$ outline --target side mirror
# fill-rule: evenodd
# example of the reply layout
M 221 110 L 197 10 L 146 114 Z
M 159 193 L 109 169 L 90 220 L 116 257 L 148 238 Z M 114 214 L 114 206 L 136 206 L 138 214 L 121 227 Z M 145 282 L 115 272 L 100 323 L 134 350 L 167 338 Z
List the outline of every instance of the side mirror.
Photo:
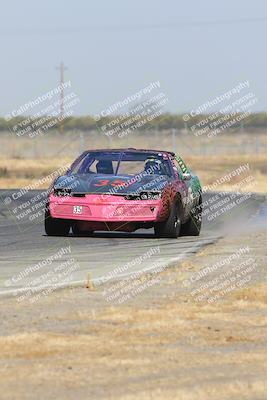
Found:
M 182 175 L 184 180 L 189 181 L 192 177 L 191 173 L 183 173 L 183 175 Z

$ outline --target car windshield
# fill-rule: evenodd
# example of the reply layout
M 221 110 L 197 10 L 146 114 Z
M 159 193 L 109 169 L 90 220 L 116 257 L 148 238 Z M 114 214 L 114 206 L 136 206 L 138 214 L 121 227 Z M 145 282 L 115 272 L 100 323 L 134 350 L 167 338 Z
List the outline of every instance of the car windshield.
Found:
M 86 153 L 80 158 L 75 161 L 71 168 L 70 173 L 73 174 L 91 174 L 124 175 L 136 175 L 144 172 L 148 175 L 164 175 L 171 176 L 171 171 L 168 158 L 164 155 L 160 153 L 138 152 L 125 152 L 99 151 L 97 152 L 90 152 Z

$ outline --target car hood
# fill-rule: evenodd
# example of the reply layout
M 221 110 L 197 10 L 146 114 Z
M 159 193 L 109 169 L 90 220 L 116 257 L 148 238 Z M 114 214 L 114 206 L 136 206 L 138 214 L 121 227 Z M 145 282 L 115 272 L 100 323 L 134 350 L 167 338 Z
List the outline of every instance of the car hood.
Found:
M 65 189 L 74 193 L 101 193 L 118 195 L 123 194 L 131 194 L 140 193 L 143 191 L 162 191 L 171 178 L 161 175 L 148 175 L 142 176 L 118 175 L 96 174 L 74 174 L 72 175 L 65 175 L 57 178 L 54 184 L 54 189 L 58 190 Z

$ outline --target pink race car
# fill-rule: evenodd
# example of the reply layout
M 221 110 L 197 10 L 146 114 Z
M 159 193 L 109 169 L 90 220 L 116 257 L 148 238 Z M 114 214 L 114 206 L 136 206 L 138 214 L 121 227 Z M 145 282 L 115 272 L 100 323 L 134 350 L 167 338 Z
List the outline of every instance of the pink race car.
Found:
M 131 232 L 141 228 L 154 228 L 156 237 L 177 238 L 180 234 L 191 235 L 199 235 L 201 227 L 201 186 L 198 178 L 190 172 L 180 157 L 171 152 L 128 148 L 129 149 L 97 150 L 85 151 L 74 162 L 66 174 L 57 178 L 52 185 L 47 204 L 45 216 L 45 230 L 47 235 L 67 236 L 71 228 L 74 235 L 92 235 L 94 231 L 122 231 Z

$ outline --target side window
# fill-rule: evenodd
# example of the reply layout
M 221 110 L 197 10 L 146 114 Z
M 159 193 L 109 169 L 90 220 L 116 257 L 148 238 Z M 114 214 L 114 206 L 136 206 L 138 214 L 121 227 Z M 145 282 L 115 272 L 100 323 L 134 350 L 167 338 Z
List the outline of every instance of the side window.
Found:
M 90 156 L 91 155 L 87 154 L 85 156 L 80 159 L 72 169 L 72 172 L 73 174 L 80 173 L 84 170 L 86 165 L 88 164 L 88 160 L 90 160 Z
M 183 174 L 184 173 L 188 173 L 190 172 L 186 165 L 185 164 L 181 157 L 177 156 L 175 157 L 177 158 L 175 158 Z
M 180 180 L 183 180 L 183 172 L 181 168 L 181 167 L 176 159 L 173 159 L 172 161 L 174 170 L 176 174 L 177 173 L 178 175 Z

